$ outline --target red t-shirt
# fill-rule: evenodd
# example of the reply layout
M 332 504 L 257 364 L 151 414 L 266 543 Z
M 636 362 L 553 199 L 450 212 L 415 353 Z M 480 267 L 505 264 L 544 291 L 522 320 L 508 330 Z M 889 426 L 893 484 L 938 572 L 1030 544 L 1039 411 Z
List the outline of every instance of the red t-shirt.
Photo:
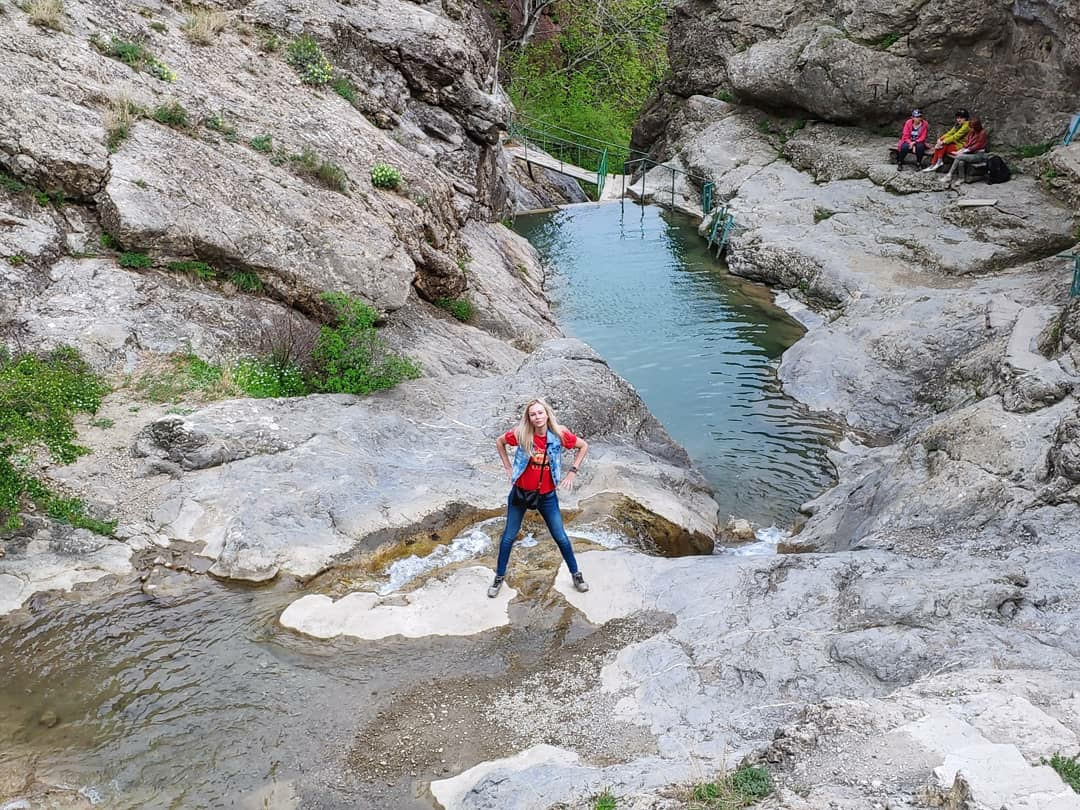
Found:
M 535 435 L 533 441 L 534 451 L 526 468 L 515 483 L 524 489 L 536 489 L 539 480 L 541 494 L 547 494 L 556 490 L 550 470 L 551 461 L 549 456 L 545 464 L 546 435 Z M 564 431 L 561 443 L 564 448 L 571 449 L 575 447 L 577 442 L 577 437 L 568 430 Z M 510 430 L 503 435 L 507 444 L 516 447 L 518 443 L 514 431 Z

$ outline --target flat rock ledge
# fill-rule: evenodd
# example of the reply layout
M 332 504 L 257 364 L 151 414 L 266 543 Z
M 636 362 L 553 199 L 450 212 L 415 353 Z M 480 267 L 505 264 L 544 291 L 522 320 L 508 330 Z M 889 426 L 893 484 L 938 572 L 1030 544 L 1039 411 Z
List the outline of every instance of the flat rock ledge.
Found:
M 486 598 L 486 591 L 492 576 L 491 570 L 481 565 L 457 570 L 444 580 L 430 580 L 417 590 L 403 595 L 381 597 L 373 593 L 355 592 L 335 601 L 328 596 L 311 594 L 303 597 L 289 605 L 279 619 L 283 626 L 319 639 L 329 639 L 344 635 L 369 640 L 376 640 L 398 635 L 412 638 L 436 635 L 447 636 L 471 635 L 509 623 L 508 605 L 518 592 L 505 585 L 496 599 Z M 452 612 L 445 608 L 453 604 Z
M 109 575 L 123 575 L 132 571 L 131 557 L 132 548 L 126 544 L 94 534 L 84 529 L 57 526 L 54 534 L 47 529 L 35 534 L 34 538 L 22 544 L 10 544 L 4 557 L 0 558 L 0 616 L 17 610 L 36 592 L 50 590 L 68 591 L 77 584 L 92 582 Z

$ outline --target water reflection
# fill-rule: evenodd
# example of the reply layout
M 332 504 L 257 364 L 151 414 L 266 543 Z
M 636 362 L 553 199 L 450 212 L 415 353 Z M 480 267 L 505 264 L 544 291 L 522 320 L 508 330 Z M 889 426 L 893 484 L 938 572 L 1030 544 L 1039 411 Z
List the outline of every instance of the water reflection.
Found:
M 629 380 L 668 430 L 684 446 L 716 490 L 717 499 L 724 511 L 765 524 L 790 525 L 800 504 L 832 485 L 832 470 L 825 453 L 835 434 L 834 427 L 782 394 L 775 374 L 781 354 L 803 334 L 799 324 L 774 305 L 767 289 L 730 276 L 710 254 L 691 220 L 652 206 L 609 204 L 571 207 L 555 213 L 518 218 L 515 228 L 536 246 L 551 270 L 546 286 L 562 328 L 597 349 L 617 372 Z

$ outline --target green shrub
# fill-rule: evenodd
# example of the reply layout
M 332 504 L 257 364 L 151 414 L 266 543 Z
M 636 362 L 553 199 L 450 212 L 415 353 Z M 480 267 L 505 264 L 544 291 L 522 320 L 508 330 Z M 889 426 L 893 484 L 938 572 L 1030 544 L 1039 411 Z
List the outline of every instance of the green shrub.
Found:
M 768 771 L 764 768 L 749 766 L 742 766 L 732 773 L 730 779 L 732 787 L 745 800 L 757 800 L 768 796 L 773 790 L 772 780 Z
M 594 797 L 593 801 L 592 810 L 616 810 L 617 806 L 617 800 L 610 792 L 606 791 Z
M 399 170 L 389 164 L 379 163 L 373 166 L 371 170 L 371 181 L 374 186 L 378 188 L 389 189 L 397 189 L 401 181 L 401 174 Z
M 1074 792 L 1080 793 L 1080 755 L 1069 757 L 1065 757 L 1059 754 L 1055 754 L 1048 763 L 1058 774 L 1066 784 L 1070 786 Z
M 722 89 L 716 92 L 715 97 L 720 100 L 729 103 L 734 103 L 734 98 L 733 94 L 729 91 L 725 89 Z
M 254 293 L 262 292 L 263 285 L 259 277 L 255 273 L 244 271 L 236 271 L 229 274 L 228 279 L 236 288 L 245 292 Z
M 459 321 L 468 322 L 471 318 L 473 314 L 473 306 L 467 299 L 455 298 L 440 298 L 435 302 L 437 306 L 448 312 Z
M 270 153 L 273 149 L 272 136 L 268 134 L 256 136 L 249 141 L 250 146 L 256 151 L 264 153 Z
M 175 82 L 176 74 L 164 63 L 159 60 L 140 43 L 131 42 L 112 36 L 107 43 L 97 33 L 91 37 L 91 44 L 100 52 L 125 64 L 137 71 L 145 70 L 157 78 L 170 83 Z
M 159 106 L 152 112 L 152 118 L 157 122 L 173 128 L 182 130 L 187 128 L 189 124 L 188 111 L 177 101 L 174 100 Z
M 295 68 L 300 75 L 303 82 L 315 86 L 324 86 L 333 80 L 334 74 L 333 68 L 314 38 L 307 34 L 303 34 L 289 44 L 286 51 L 286 61 Z
M 310 392 L 301 369 L 294 365 L 280 365 L 268 359 L 242 358 L 232 370 L 233 381 L 244 393 L 257 398 L 303 396 Z
M 209 264 L 205 262 L 196 260 L 170 261 L 166 266 L 168 270 L 192 275 L 202 280 L 211 280 L 217 277 L 216 270 Z
M 25 257 L 21 254 L 15 254 L 8 257 L 7 258 L 8 263 L 12 266 L 17 267 L 22 266 L 25 262 Z
M 76 412 L 95 413 L 108 389 L 72 347 L 61 347 L 45 355 L 25 353 L 15 355 L 0 346 L 0 530 L 12 530 L 20 525 L 18 512 L 32 502 L 55 518 L 102 533 L 110 533 L 116 525 L 89 518 L 80 500 L 60 498 L 26 470 L 28 460 L 37 450 L 44 449 L 53 461 L 66 465 L 89 451 L 75 443 L 76 438 L 73 417 Z
M 340 293 L 326 293 L 323 298 L 333 312 L 333 322 L 320 330 L 312 358 L 314 366 L 311 380 L 314 390 L 330 393 L 367 394 L 377 390 L 390 388 L 404 380 L 419 377 L 420 369 L 412 359 L 390 352 L 384 341 L 378 336 L 375 327 L 377 311 L 362 302 Z
M 137 269 L 149 268 L 152 264 L 152 260 L 146 254 L 135 252 L 124 252 L 120 254 L 118 261 L 121 267 Z
M 27 186 L 12 175 L 0 170 L 0 186 L 7 192 L 16 194 L 25 191 Z
M 119 245 L 116 239 L 112 235 L 107 232 L 103 232 L 99 238 L 99 243 L 102 248 L 111 250 L 119 248 Z
M 351 104 L 355 106 L 357 102 L 355 87 L 348 78 L 342 77 L 332 81 L 332 90 Z

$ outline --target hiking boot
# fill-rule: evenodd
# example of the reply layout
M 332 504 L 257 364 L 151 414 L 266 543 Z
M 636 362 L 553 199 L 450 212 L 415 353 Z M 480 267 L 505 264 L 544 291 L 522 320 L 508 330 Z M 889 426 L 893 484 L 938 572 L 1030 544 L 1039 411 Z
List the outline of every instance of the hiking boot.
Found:
M 903 167 L 903 163 L 902 162 L 898 162 L 896 167 L 898 172 L 902 172 Z
M 574 586 L 579 592 L 586 592 L 589 590 L 589 586 L 584 580 L 583 574 L 580 572 L 572 574 L 572 578 Z
M 491 586 L 487 589 L 487 594 L 489 598 L 496 598 L 502 585 L 503 585 L 505 577 L 496 575 Z

